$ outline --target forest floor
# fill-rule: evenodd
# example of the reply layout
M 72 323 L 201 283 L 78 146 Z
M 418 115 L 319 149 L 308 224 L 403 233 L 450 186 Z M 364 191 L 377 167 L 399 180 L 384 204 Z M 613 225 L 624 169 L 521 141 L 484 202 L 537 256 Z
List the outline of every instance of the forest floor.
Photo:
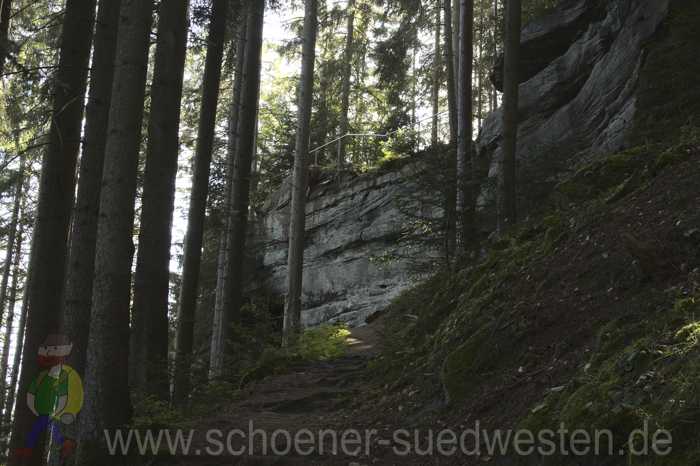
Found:
M 700 210 L 700 189 L 700 137 L 664 152 L 645 147 L 588 163 L 558 186 L 553 200 L 555 207 L 547 214 L 526 224 L 517 232 L 492 244 L 484 261 L 460 271 L 445 271 L 398 298 L 377 320 L 350 333 L 347 353 L 330 361 L 294 363 L 284 371 L 247 384 L 239 397 L 220 403 L 212 413 L 189 423 L 198 433 L 189 456 L 163 457 L 148 464 L 163 466 L 275 465 L 471 465 L 475 464 L 616 465 L 631 462 L 629 433 L 643 425 L 673 430 L 673 455 L 633 464 L 674 465 L 700 464 L 700 394 Z M 478 419 L 478 428 L 490 430 L 527 429 L 534 433 L 564 425 L 586 429 L 611 429 L 617 449 L 610 458 L 549 457 L 546 461 L 522 463 L 522 458 L 483 454 L 464 457 L 425 453 L 426 438 L 446 429 L 459 433 L 474 427 Z M 233 434 L 229 451 L 246 448 L 245 454 L 228 456 L 204 454 L 213 445 L 204 437 L 212 428 Z M 308 456 L 286 451 L 285 431 L 292 437 L 303 431 L 312 432 L 314 452 Z M 331 429 L 337 439 L 354 430 L 360 439 L 334 456 L 333 437 L 317 435 Z M 396 433 L 404 428 L 413 449 L 410 456 L 396 456 Z
M 346 409 L 370 382 L 367 378 L 367 365 L 379 352 L 381 321 L 376 321 L 369 325 L 352 329 L 347 339 L 347 351 L 343 356 L 327 361 L 301 363 L 290 368 L 288 373 L 270 376 L 246 386 L 240 398 L 217 412 L 215 416 L 200 419 L 190 426 L 196 433 L 189 455 L 163 457 L 149 464 L 175 466 L 255 465 L 340 464 L 366 464 L 359 460 L 340 455 L 340 446 L 336 443 L 336 454 L 332 454 L 334 442 L 330 434 L 323 439 L 323 446 L 317 446 L 318 451 L 307 456 L 298 453 L 279 454 L 285 450 L 286 440 L 282 433 L 276 438 L 274 450 L 272 437 L 276 431 L 288 432 L 293 436 L 298 432 L 307 429 L 315 435 L 323 429 L 338 429 L 338 436 L 342 435 L 343 425 L 353 424 Z M 207 432 L 215 430 L 222 432 L 224 446 L 228 433 L 240 428 L 249 438 L 244 440 L 238 435 L 221 455 L 212 450 L 213 444 L 206 439 Z M 260 434 L 248 436 L 252 431 L 266 432 L 267 439 L 263 440 Z M 230 451 L 243 449 L 247 451 L 241 455 L 232 455 Z

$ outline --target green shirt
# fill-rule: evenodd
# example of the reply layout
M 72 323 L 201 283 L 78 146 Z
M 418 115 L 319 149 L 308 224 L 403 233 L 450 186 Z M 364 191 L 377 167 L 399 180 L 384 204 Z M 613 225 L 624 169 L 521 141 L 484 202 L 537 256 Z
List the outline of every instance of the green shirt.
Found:
M 57 380 L 49 375 L 47 370 L 42 371 L 36 379 L 32 383 L 29 389 L 29 393 L 35 395 L 35 409 L 39 415 L 49 416 L 54 415 L 57 407 L 59 398 L 68 395 L 68 372 L 62 369 Z

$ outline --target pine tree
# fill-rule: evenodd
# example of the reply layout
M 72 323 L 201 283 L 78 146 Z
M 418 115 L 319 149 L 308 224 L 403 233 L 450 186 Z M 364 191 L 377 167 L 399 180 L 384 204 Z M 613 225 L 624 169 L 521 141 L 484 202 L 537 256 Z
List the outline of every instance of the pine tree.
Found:
M 95 0 L 68 0 L 65 8 L 57 73 L 53 86 L 54 91 L 49 142 L 43 157 L 36 222 L 34 227 L 30 260 L 33 276 L 29 284 L 28 298 L 31 302 L 27 319 L 28 324 L 24 352 L 32 357 L 23 358 L 18 393 L 25 393 L 39 370 L 35 356 L 41 343 L 49 333 L 56 331 L 60 325 L 60 310 L 56 310 L 56 303 L 61 303 L 67 252 L 67 239 L 75 186 L 75 172 L 80 144 L 81 129 L 95 11 Z M 25 404 L 18 404 L 10 445 L 12 450 L 24 447 L 25 439 L 34 421 L 34 415 Z M 41 464 L 41 455 L 34 455 L 29 462 L 30 466 Z M 24 460 L 15 456 L 10 459 L 9 465 L 15 466 Z M 36 450 L 41 451 L 42 440 Z
M 119 18 L 120 0 L 100 0 L 95 31 L 92 70 L 90 76 L 90 85 L 85 122 L 85 141 L 80 163 L 78 188 L 70 239 L 71 246 L 68 263 L 64 303 L 65 330 L 73 343 L 73 349 L 68 363 L 79 373 L 84 373 L 89 328 L 99 203 L 112 86 L 116 48 L 117 25 Z
M 171 232 L 175 193 L 175 180 L 178 166 L 180 113 L 187 39 L 188 0 L 170 0 L 160 5 L 148 131 L 148 140 L 142 200 L 137 262 L 134 283 L 131 365 L 134 378 L 132 385 L 137 391 L 163 399 L 169 399 L 168 361 L 169 335 L 168 302 L 170 278 L 169 266 L 170 262 Z
M 236 58 L 234 88 L 229 111 L 227 152 L 226 165 L 226 187 L 224 195 L 225 213 L 225 221 L 219 244 L 219 252 L 217 260 L 217 277 L 210 349 L 210 377 L 214 378 L 220 376 L 223 369 L 225 348 L 225 321 L 227 286 L 231 285 L 227 275 L 229 270 L 228 264 L 229 258 L 231 231 L 231 205 L 233 185 L 233 169 L 237 151 L 239 137 L 238 126 L 241 104 L 241 95 L 243 87 L 243 75 L 246 52 L 248 7 L 242 9 L 242 20 L 239 28 L 236 49 Z
M 202 96 L 196 148 L 195 152 L 187 229 L 184 245 L 184 256 L 177 322 L 176 359 L 173 398 L 176 404 L 180 404 L 186 399 L 189 392 L 189 372 L 193 348 L 195 316 L 204 227 L 216 118 L 216 110 L 218 105 L 226 24 L 230 0 L 213 0 L 208 35 L 208 44 L 202 86 Z
M 298 95 L 298 112 L 296 144 L 292 188 L 291 213 L 290 217 L 287 277 L 287 294 L 285 306 L 283 336 L 283 346 L 289 346 L 294 342 L 300 331 L 301 322 L 301 303 L 305 225 L 305 213 L 309 141 L 310 124 L 313 96 L 315 50 L 318 22 L 317 18 L 318 10 L 317 0 L 305 0 L 305 15 L 303 33 L 302 66 Z
M 133 248 L 132 237 L 137 168 L 144 106 L 145 88 L 153 5 L 153 0 L 122 0 L 117 40 L 117 48 L 106 145 L 96 245 L 96 251 L 86 371 L 84 379 L 85 404 L 78 419 L 80 436 L 76 462 L 77 466 L 109 465 L 113 463 L 101 444 L 102 434 L 105 429 L 112 430 L 127 424 L 131 413 L 128 384 L 129 304 Z
M 237 120 L 237 129 L 238 137 L 232 171 L 228 244 L 228 254 L 226 265 L 224 289 L 224 313 L 216 334 L 211 337 L 220 343 L 226 343 L 231 335 L 232 326 L 239 317 L 243 298 L 245 248 L 250 198 L 251 170 L 253 155 L 255 150 L 257 111 L 259 98 L 262 44 L 262 32 L 265 6 L 263 1 L 255 1 L 249 4 L 246 31 L 246 47 L 242 77 L 240 108 Z M 214 363 L 214 367 L 219 367 L 223 357 L 220 350 L 226 350 L 224 345 L 219 347 L 219 354 L 212 352 L 212 358 L 219 361 Z
M 506 13 L 504 75 L 503 128 L 503 153 L 498 181 L 498 231 L 502 233 L 517 221 L 516 196 L 516 161 L 518 118 L 518 90 L 519 84 L 518 71 L 521 23 L 521 0 L 506 0 Z

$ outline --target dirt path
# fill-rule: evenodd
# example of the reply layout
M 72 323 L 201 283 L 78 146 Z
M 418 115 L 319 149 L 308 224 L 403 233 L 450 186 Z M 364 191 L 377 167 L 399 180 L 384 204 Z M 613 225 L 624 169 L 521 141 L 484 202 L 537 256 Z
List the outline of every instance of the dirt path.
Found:
M 341 464 L 364 464 L 331 456 L 313 454 L 309 456 L 292 453 L 280 455 L 287 443 L 284 432 L 289 432 L 292 437 L 301 430 L 307 429 L 315 433 L 339 424 L 338 412 L 349 404 L 356 395 L 367 385 L 365 371 L 368 361 L 377 353 L 378 337 L 376 324 L 354 329 L 348 339 L 349 349 L 345 356 L 331 361 L 305 364 L 294 367 L 290 373 L 269 377 L 246 387 L 246 394 L 242 399 L 233 402 L 215 416 L 200 421 L 195 428 L 197 432 L 189 456 L 163 456 L 149 464 L 161 466 L 288 465 L 316 464 L 320 465 Z M 210 454 L 216 446 L 206 440 L 207 432 L 213 429 L 223 432 L 220 438 L 224 451 L 220 454 Z M 230 447 L 226 447 L 228 433 L 239 428 L 246 436 L 245 440 L 239 432 L 233 436 Z M 323 442 L 326 453 L 332 449 L 332 442 L 330 436 Z M 281 431 L 274 441 L 278 452 L 272 451 L 272 436 L 275 431 Z M 244 455 L 232 455 L 230 451 L 246 449 Z M 249 433 L 254 431 L 252 445 Z M 267 439 L 263 440 L 263 431 Z

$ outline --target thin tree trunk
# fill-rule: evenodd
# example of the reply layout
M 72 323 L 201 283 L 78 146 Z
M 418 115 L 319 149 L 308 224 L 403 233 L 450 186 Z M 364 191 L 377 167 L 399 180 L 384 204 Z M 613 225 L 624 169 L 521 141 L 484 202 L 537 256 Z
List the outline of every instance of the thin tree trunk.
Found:
M 354 22 L 355 12 L 354 10 L 355 0 L 348 0 L 346 13 L 347 21 L 346 40 L 344 54 L 344 71 L 342 76 L 341 97 L 341 108 L 339 130 L 339 134 L 341 138 L 338 142 L 337 167 L 339 172 L 343 169 L 346 159 L 347 138 L 345 136 L 349 130 L 349 104 L 351 85 L 352 63 L 354 40 Z
M 433 115 L 431 137 L 431 145 L 437 146 L 439 139 L 439 93 L 441 85 L 442 66 L 441 55 L 441 20 L 442 12 L 440 0 L 437 0 L 436 8 L 434 38 L 434 57 L 433 72 L 432 95 L 431 94 Z
M 476 112 L 477 122 L 477 134 L 479 133 L 482 125 L 482 89 L 483 81 L 482 77 L 483 51 L 483 15 L 480 15 L 480 21 L 479 36 L 476 42 L 477 48 L 476 58 L 475 62 L 476 70 L 477 94 Z M 475 171 L 477 165 L 473 165 Z
M 127 424 L 131 415 L 128 381 L 129 303 L 133 246 L 132 237 L 138 160 L 140 144 L 153 5 L 153 0 L 122 0 L 117 40 L 117 48 L 106 145 L 98 225 L 86 373 L 84 378 L 85 404 L 78 419 L 80 436 L 76 462 L 76 466 L 110 465 L 118 460 L 108 456 L 101 441 L 104 430 L 112 431 Z
M 8 232 L 2 277 L 0 281 L 0 322 L 4 319 L 7 300 L 7 296 L 9 279 L 14 263 L 13 256 L 15 252 L 15 245 L 19 228 L 20 208 L 22 202 L 24 182 L 25 160 L 24 156 L 20 154 L 20 164 L 15 188 L 13 206 Z M 4 384 L 4 377 L 0 382 Z
M 459 65 L 460 57 L 460 32 L 461 10 L 461 0 L 452 0 L 453 4 L 452 9 L 452 45 L 454 56 L 454 62 L 453 64 L 455 72 L 455 90 L 456 100 L 459 99 L 459 81 L 460 63 Z M 458 108 L 459 104 L 455 106 Z
M 86 112 L 85 135 L 85 142 L 80 164 L 77 196 L 71 234 L 64 304 L 65 330 L 74 345 L 68 363 L 80 374 L 84 373 L 90 321 L 90 311 L 92 292 L 96 238 L 104 156 L 113 77 L 120 0 L 100 0 L 95 31 L 92 68 L 90 78 L 90 88 Z
M 232 327 L 239 317 L 242 304 L 242 295 L 245 276 L 244 272 L 245 250 L 250 196 L 251 166 L 255 145 L 255 132 L 260 83 L 262 42 L 262 36 L 264 13 L 264 2 L 256 2 L 250 4 L 246 32 L 247 36 L 240 111 L 238 121 L 238 141 L 233 168 L 229 246 L 224 297 L 225 308 L 223 325 L 224 343 L 231 337 Z
M 148 131 L 148 142 L 144 178 L 137 260 L 134 282 L 131 365 L 133 375 L 132 388 L 144 394 L 153 395 L 162 400 L 169 399 L 168 357 L 169 343 L 169 304 L 171 228 L 174 208 L 175 188 L 179 151 L 179 128 L 187 38 L 188 0 L 169 0 L 160 4 Z
M 34 276 L 30 284 L 29 297 L 32 304 L 29 311 L 25 353 L 32 356 L 23 359 L 18 393 L 25 393 L 39 370 L 35 356 L 40 345 L 49 333 L 59 328 L 61 319 L 55 303 L 61 303 L 67 252 L 67 239 L 75 186 L 75 171 L 80 144 L 81 128 L 95 11 L 95 0 L 68 0 L 65 9 L 58 67 L 54 90 L 52 117 L 48 146 L 43 158 L 36 223 L 33 233 L 31 260 Z M 35 418 L 28 406 L 19 404 L 12 432 L 11 449 L 23 447 Z M 36 454 L 27 462 L 14 456 L 10 460 L 9 465 L 41 465 L 41 455 Z M 42 451 L 43 439 L 37 446 L 37 452 Z
M 493 58 L 492 56 L 493 61 L 492 66 L 495 66 L 498 54 L 498 27 L 499 23 L 498 10 L 498 4 L 499 0 L 494 0 L 494 4 L 493 35 L 493 51 L 492 49 Z M 498 107 L 498 92 L 495 85 L 492 85 L 493 111 Z
M 13 264 L 12 280 L 8 302 L 8 313 L 5 321 L 5 333 L 3 343 L 2 357 L 0 361 L 0 409 L 6 405 L 6 397 L 9 387 L 6 386 L 8 368 L 10 344 L 13 334 L 13 325 L 15 318 L 15 309 L 21 266 L 21 251 L 23 240 L 23 225 L 21 221 L 18 227 L 14 253 Z M 19 347 L 14 350 L 18 351 Z
M 184 246 L 183 268 L 178 310 L 176 346 L 177 350 L 175 370 L 173 399 L 176 404 L 182 404 L 187 398 L 190 388 L 190 369 L 194 339 L 194 330 L 203 237 L 216 118 L 220 86 L 225 33 L 230 0 L 214 0 L 211 11 L 208 38 L 208 44 L 202 86 L 202 96 L 197 144 L 195 152 L 187 230 Z
M 450 148 L 447 160 L 446 176 L 447 182 L 445 209 L 445 259 L 449 265 L 456 249 L 456 180 L 455 175 L 458 132 L 456 72 L 455 64 L 457 56 L 454 47 L 452 0 L 443 0 L 443 5 L 445 29 L 445 61 L 447 69 L 447 86 L 450 133 Z
M 13 408 L 15 407 L 16 399 L 16 390 L 22 356 L 24 347 L 26 323 L 29 305 L 28 294 L 31 272 L 31 268 L 26 271 L 25 277 L 24 288 L 22 296 L 22 304 L 21 308 L 17 334 L 17 341 L 15 345 L 15 349 L 13 362 L 6 402 L 4 406 L 5 412 L 3 419 L 3 428 L 2 433 L 4 437 L 6 427 L 11 425 Z M 3 448 L 6 446 L 3 441 Z
M 518 117 L 518 92 L 519 82 L 518 71 L 521 23 L 521 0 L 508 0 L 506 4 L 506 15 L 504 77 L 503 130 L 503 153 L 499 178 L 498 215 L 498 231 L 502 233 L 517 221 L 516 194 L 516 160 Z
M 0 76 L 2 76 L 4 72 L 4 64 L 7 57 L 8 51 L 9 28 L 12 6 L 12 0 L 0 0 Z
M 241 97 L 243 86 L 243 72 L 245 64 L 247 33 L 247 26 L 248 8 L 244 7 L 241 12 L 242 18 L 237 45 L 236 54 L 235 77 L 233 95 L 229 111 L 227 156 L 226 163 L 226 185 L 224 201 L 225 220 L 224 227 L 220 239 L 217 267 L 217 280 L 215 292 L 215 300 L 212 327 L 210 354 L 210 378 L 216 378 L 221 376 L 224 364 L 226 289 L 229 282 L 227 278 L 231 231 L 231 205 L 233 185 L 233 170 L 239 139 L 238 126 L 241 104 Z
M 450 140 L 452 144 L 456 144 L 458 132 L 457 129 L 457 114 L 456 91 L 457 93 L 455 70 L 456 56 L 454 46 L 453 48 L 452 11 L 451 0 L 443 0 L 445 30 L 444 34 L 445 40 L 445 60 L 447 72 L 448 100 L 448 104 L 450 127 Z
M 303 34 L 302 65 L 298 94 L 298 109 L 296 142 L 292 189 L 287 276 L 287 294 L 284 313 L 283 346 L 288 346 L 294 343 L 301 329 L 301 304 L 305 226 L 306 189 L 308 172 L 308 138 L 313 99 L 313 93 L 315 50 L 318 24 L 317 16 L 318 0 L 305 0 L 305 14 Z
M 470 218 L 468 204 L 470 200 L 471 171 L 472 135 L 472 82 L 473 48 L 473 0 L 461 0 L 460 35 L 459 64 L 460 63 L 458 83 L 459 87 L 458 100 L 459 125 L 458 130 L 457 171 L 457 200 L 456 204 L 458 249 L 463 252 L 473 246 L 473 219 Z

